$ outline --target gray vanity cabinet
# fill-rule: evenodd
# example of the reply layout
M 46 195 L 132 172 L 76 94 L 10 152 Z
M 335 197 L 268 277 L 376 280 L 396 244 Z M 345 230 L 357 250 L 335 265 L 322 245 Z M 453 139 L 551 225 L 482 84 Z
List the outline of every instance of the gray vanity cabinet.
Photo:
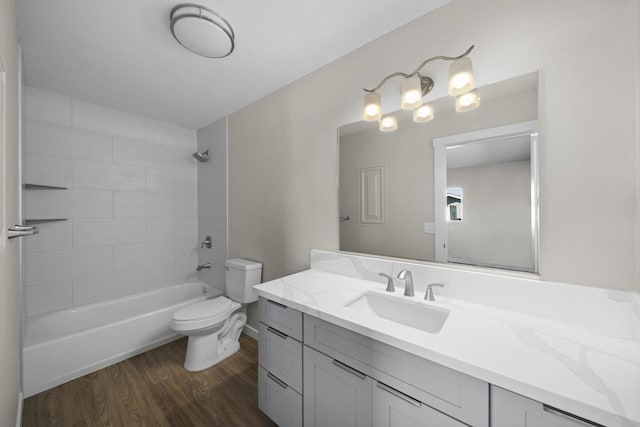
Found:
M 259 302 L 261 321 L 259 328 L 259 359 L 258 376 L 260 409 L 281 427 L 464 427 L 591 427 L 597 424 L 495 386 L 349 330 L 274 302 L 261 298 Z
M 302 313 L 278 303 L 260 298 L 258 305 L 260 316 L 259 335 L 258 386 L 259 408 L 281 427 L 302 427 Z
M 367 425 L 382 426 L 462 426 L 466 424 L 476 427 L 489 427 L 489 385 L 485 382 L 421 358 L 357 333 L 305 314 L 304 319 L 304 411 L 305 427 L 330 424 L 310 424 L 306 421 L 321 420 L 333 416 L 331 406 L 317 406 L 315 400 L 319 392 L 334 393 L 328 386 L 320 390 L 314 383 L 318 378 L 316 363 L 317 357 L 312 360 L 307 360 L 309 354 L 322 356 L 324 361 L 337 366 L 332 367 L 334 375 L 340 375 L 340 379 L 354 381 L 362 376 L 363 387 L 372 384 L 367 394 L 372 412 L 370 420 L 362 416 L 357 421 L 370 421 Z M 347 387 L 329 398 L 349 399 Z M 359 390 L 357 394 L 358 404 L 364 408 L 364 391 Z M 332 425 L 364 425 L 362 424 L 335 423 Z M 411 418 L 421 420 L 422 424 L 410 422 Z M 355 394 L 351 390 L 352 402 Z M 313 411 L 313 417 L 307 412 Z M 316 394 L 310 396 L 310 391 Z
M 304 346 L 304 427 L 371 427 L 372 423 L 372 382 L 371 378 L 336 359 L 333 359 L 306 346 Z
M 495 386 L 491 386 L 491 423 L 492 427 L 602 427 L 601 425 L 554 408 L 550 407 L 539 402 Z

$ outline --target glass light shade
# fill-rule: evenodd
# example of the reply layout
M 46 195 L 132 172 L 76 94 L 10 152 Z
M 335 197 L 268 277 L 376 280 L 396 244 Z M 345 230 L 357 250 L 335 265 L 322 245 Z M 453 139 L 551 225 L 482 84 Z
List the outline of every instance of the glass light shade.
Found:
M 456 97 L 456 108 L 455 106 L 457 112 L 465 112 L 473 110 L 480 106 L 480 99 L 478 93 L 476 89 L 471 91 L 462 95 Z
M 464 57 L 453 62 L 450 67 L 449 76 L 449 88 L 448 93 L 452 96 L 458 96 L 467 93 L 475 88 L 475 83 L 473 74 L 472 65 L 470 58 Z
M 414 122 L 418 123 L 422 123 L 430 121 L 434 118 L 434 111 L 432 103 L 426 103 L 415 109 L 413 113 L 413 118 Z
M 380 131 L 385 132 L 389 132 L 393 131 L 397 129 L 397 121 L 396 117 L 394 113 L 383 115 L 380 121 Z
M 375 92 L 371 92 L 366 94 L 364 100 L 364 104 L 363 119 L 366 121 L 375 121 L 381 119 L 381 98 L 379 93 Z
M 420 77 L 417 75 L 411 77 L 403 79 L 402 85 L 401 108 L 404 110 L 412 110 L 418 107 L 422 104 L 422 93 Z
M 206 7 L 188 3 L 184 3 L 173 8 L 170 15 L 170 29 L 175 39 L 184 47 L 194 53 L 207 58 L 222 58 L 228 56 L 234 50 L 235 42 L 235 34 L 229 22 L 216 12 Z

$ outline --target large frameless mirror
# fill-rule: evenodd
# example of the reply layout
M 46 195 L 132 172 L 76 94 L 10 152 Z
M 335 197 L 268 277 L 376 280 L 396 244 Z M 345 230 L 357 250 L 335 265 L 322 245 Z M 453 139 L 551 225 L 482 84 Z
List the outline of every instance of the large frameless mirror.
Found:
M 538 72 L 529 74 L 477 88 L 482 101 L 479 108 L 469 112 L 457 113 L 452 98 L 446 97 L 432 101 L 437 114 L 429 123 L 414 123 L 410 114 L 397 113 L 398 125 L 394 132 L 380 132 L 378 122 L 356 122 L 339 128 L 340 174 L 339 198 L 340 206 L 340 249 L 345 251 L 437 262 L 457 263 L 531 272 L 538 272 L 538 187 L 537 162 Z

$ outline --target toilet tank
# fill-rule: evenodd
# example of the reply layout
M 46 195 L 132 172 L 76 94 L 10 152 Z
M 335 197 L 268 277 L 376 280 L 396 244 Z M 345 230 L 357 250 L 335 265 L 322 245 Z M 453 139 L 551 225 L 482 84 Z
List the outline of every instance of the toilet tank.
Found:
M 225 283 L 227 296 L 236 302 L 247 303 L 257 301 L 258 296 L 253 289 L 253 286 L 261 283 L 262 264 L 254 261 L 238 258 L 228 259 L 225 263 Z

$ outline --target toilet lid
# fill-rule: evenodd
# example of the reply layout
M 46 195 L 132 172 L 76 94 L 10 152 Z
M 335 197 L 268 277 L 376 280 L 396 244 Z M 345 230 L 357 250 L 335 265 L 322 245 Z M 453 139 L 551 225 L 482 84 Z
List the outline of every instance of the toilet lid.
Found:
M 232 308 L 233 302 L 227 298 L 222 296 L 214 299 L 209 299 L 192 304 L 189 305 L 179 310 L 172 316 L 175 321 L 184 321 L 199 320 L 222 315 L 228 315 Z

